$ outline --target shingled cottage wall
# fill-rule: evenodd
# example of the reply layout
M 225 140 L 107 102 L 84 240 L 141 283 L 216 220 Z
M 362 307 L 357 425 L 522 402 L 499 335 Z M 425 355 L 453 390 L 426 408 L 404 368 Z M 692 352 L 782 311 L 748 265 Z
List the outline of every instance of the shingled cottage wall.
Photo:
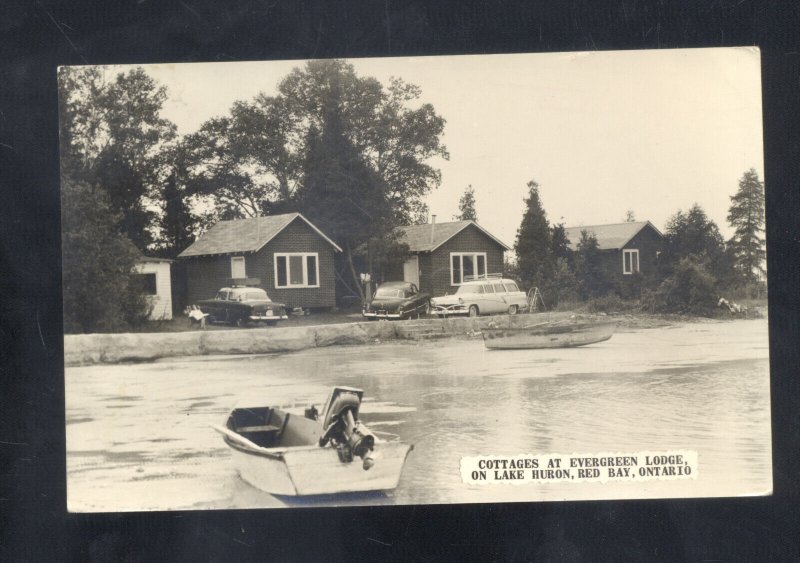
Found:
M 322 308 L 333 307 L 335 302 L 333 247 L 300 219 L 296 219 L 258 252 L 246 254 L 238 253 L 215 256 L 201 256 L 186 259 L 188 302 L 192 303 L 213 297 L 219 289 L 229 283 L 231 276 L 230 256 L 245 256 L 245 268 L 247 276 L 261 279 L 261 285 L 273 300 L 284 303 L 290 307 Z M 274 256 L 275 252 L 317 252 L 319 256 L 319 288 L 305 288 L 283 289 L 275 288 L 274 269 Z
M 501 273 L 503 269 L 503 247 L 495 242 L 474 225 L 470 225 L 431 253 L 421 256 L 420 261 L 420 281 L 421 289 L 437 296 L 455 292 L 459 287 L 450 284 L 450 252 L 487 252 L 487 273 Z

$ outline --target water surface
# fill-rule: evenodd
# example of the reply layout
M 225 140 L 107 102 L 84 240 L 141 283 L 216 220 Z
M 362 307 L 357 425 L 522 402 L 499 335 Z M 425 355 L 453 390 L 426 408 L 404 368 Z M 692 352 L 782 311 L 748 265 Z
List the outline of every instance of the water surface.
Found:
M 227 447 L 209 425 L 221 423 L 235 406 L 282 405 L 300 409 L 314 403 L 320 408 L 332 385 L 348 385 L 365 389 L 362 418 L 382 439 L 400 438 L 414 444 L 398 489 L 385 495 L 336 496 L 310 499 L 310 504 L 436 503 L 551 500 L 568 499 L 723 496 L 768 493 L 771 489 L 771 465 L 767 323 L 764 319 L 690 324 L 667 328 L 617 332 L 610 341 L 576 349 L 488 351 L 478 339 L 323 348 L 279 355 L 183 358 L 144 364 L 70 368 L 66 369 L 68 504 L 71 511 L 102 511 L 285 506 L 287 502 L 256 490 L 240 480 L 231 465 Z M 565 483 L 469 486 L 462 484 L 458 465 L 462 456 L 520 454 L 625 452 L 684 449 L 699 451 L 697 480 L 638 483 Z

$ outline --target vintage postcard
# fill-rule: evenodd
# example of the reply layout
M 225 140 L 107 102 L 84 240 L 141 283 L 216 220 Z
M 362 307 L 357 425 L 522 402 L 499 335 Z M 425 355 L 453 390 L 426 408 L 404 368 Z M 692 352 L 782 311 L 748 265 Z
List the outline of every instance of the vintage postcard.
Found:
M 59 69 L 65 356 L 67 505 L 71 512 L 94 512 L 769 495 L 772 483 L 760 55 L 757 48 L 701 49 L 328 60 L 64 67 Z

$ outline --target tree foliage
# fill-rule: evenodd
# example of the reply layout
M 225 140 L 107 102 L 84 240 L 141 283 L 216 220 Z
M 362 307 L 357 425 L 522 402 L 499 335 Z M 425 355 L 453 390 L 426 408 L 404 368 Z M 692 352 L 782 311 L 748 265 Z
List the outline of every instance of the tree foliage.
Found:
M 603 266 L 597 238 L 591 233 L 583 229 L 579 242 L 577 244 L 576 254 L 574 258 L 575 275 L 579 293 L 583 299 L 603 296 L 609 293 L 611 286 Z
M 717 302 L 717 295 L 716 291 L 717 281 L 707 266 L 707 262 L 694 253 L 681 258 L 676 262 L 670 274 L 646 300 L 650 302 L 648 308 L 656 312 L 705 315 L 710 316 L 715 313 Z
M 727 218 L 728 222 L 734 229 L 734 234 L 729 243 L 737 271 L 744 280 L 751 283 L 757 282 L 766 273 L 764 267 L 766 256 L 764 233 L 765 225 L 764 188 L 755 169 L 751 169 L 745 172 L 740 180 L 737 193 L 731 197 L 731 203 Z
M 522 283 L 530 287 L 536 286 L 541 288 L 547 285 L 551 280 L 553 267 L 552 236 L 545 212 L 539 194 L 539 184 L 532 180 L 527 184 L 529 190 L 528 197 L 524 199 L 525 211 L 518 231 L 514 248 L 517 256 L 517 262 Z
M 313 177 L 306 168 L 309 163 L 310 141 L 323 133 L 329 119 L 326 113 L 333 102 L 337 106 L 338 134 L 379 178 L 399 223 L 413 223 L 428 212 L 422 198 L 440 184 L 440 171 L 429 162 L 435 158 L 448 158 L 447 150 L 440 140 L 445 122 L 429 104 L 417 104 L 422 92 L 416 87 L 394 78 L 386 88 L 374 78 L 358 76 L 352 65 L 340 60 L 309 61 L 303 68 L 296 68 L 280 82 L 276 96 L 259 95 L 251 101 L 236 102 L 229 115 L 207 121 L 190 141 L 195 148 L 195 165 L 197 173 L 221 218 L 256 216 L 265 212 L 297 208 L 295 198 L 306 178 Z
M 464 192 L 459 200 L 459 214 L 454 216 L 453 219 L 457 221 L 466 221 L 468 220 L 477 221 L 476 202 L 475 200 L 474 189 L 472 185 L 468 185 Z
M 152 205 L 160 199 L 160 167 L 159 152 L 163 145 L 175 137 L 175 126 L 160 115 L 166 96 L 166 88 L 160 87 L 140 67 L 110 78 L 102 67 L 62 67 L 59 72 L 59 115 L 62 172 L 75 180 L 105 191 L 112 212 L 121 213 L 121 224 L 126 235 L 142 251 L 153 243 L 153 230 L 156 226 L 157 214 Z
M 151 307 L 136 276 L 131 275 L 140 253 L 122 232 L 122 215 L 113 210 L 109 196 L 103 189 L 64 177 L 62 181 L 62 260 L 65 332 L 98 332 L 119 331 L 138 325 L 146 319 Z
M 661 274 L 666 275 L 672 272 L 680 260 L 687 257 L 693 257 L 700 261 L 704 261 L 709 272 L 719 284 L 725 285 L 733 280 L 732 266 L 729 255 L 726 251 L 724 240 L 715 222 L 707 217 L 703 209 L 695 203 L 687 212 L 679 211 L 669 219 L 665 235 L 665 250 L 661 261 L 662 269 L 667 269 Z

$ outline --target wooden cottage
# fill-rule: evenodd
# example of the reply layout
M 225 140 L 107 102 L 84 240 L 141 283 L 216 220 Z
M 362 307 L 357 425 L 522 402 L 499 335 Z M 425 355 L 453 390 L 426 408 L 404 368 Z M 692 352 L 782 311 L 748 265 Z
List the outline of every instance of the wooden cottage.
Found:
M 140 256 L 135 265 L 134 274 L 142 280 L 145 293 L 152 307 L 149 317 L 150 320 L 171 320 L 173 314 L 171 272 L 172 260 L 159 258 Z
M 603 267 L 610 280 L 621 282 L 635 278 L 637 274 L 652 274 L 656 271 L 657 261 L 664 244 L 664 238 L 661 232 L 647 220 L 642 222 L 627 222 L 615 224 L 571 227 L 565 228 L 571 250 L 575 251 L 584 231 L 594 236 L 597 240 Z
M 290 213 L 254 218 L 219 222 L 179 255 L 186 267 L 187 300 L 190 304 L 203 299 L 212 298 L 220 288 L 229 285 L 232 279 L 251 278 L 259 280 L 259 286 L 266 290 L 272 300 L 283 303 L 288 307 L 325 308 L 335 307 L 334 253 L 342 249 L 300 213 Z
M 504 252 L 511 248 L 473 221 L 463 221 L 438 223 L 434 221 L 427 224 L 398 227 L 399 240 L 409 246 L 412 256 L 401 265 L 399 264 L 389 272 L 389 279 L 414 282 L 421 290 L 437 296 L 455 292 L 463 281 L 472 277 L 503 272 Z

